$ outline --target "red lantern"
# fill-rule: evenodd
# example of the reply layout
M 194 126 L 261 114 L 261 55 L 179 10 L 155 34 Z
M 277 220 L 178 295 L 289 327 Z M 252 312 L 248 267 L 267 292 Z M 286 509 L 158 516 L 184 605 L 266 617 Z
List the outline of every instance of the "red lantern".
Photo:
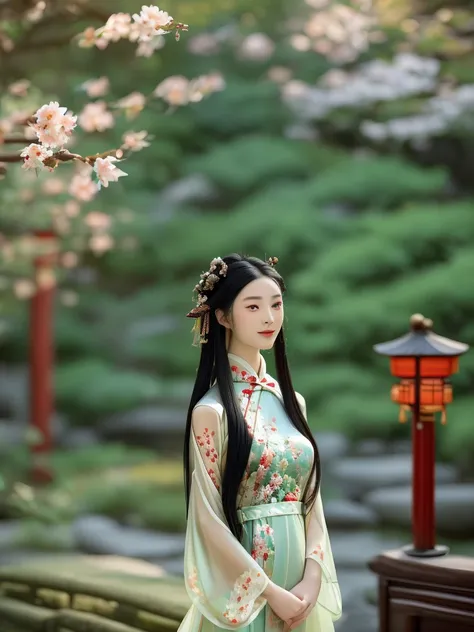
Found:
M 407 411 L 412 413 L 413 470 L 413 492 L 412 499 L 413 545 L 404 549 L 407 553 L 414 556 L 429 557 L 443 555 L 448 552 L 447 547 L 435 545 L 434 481 L 435 459 L 434 413 L 441 412 L 441 422 L 446 424 L 446 405 L 452 402 L 453 398 L 452 388 L 447 379 L 458 370 L 458 357 L 469 349 L 468 345 L 439 336 L 431 331 L 433 322 L 416 313 L 411 319 L 411 332 L 395 340 L 375 345 L 374 350 L 379 354 L 390 356 L 390 366 L 392 375 L 400 378 L 400 382 L 392 387 L 391 399 L 400 406 L 400 421 L 405 423 Z

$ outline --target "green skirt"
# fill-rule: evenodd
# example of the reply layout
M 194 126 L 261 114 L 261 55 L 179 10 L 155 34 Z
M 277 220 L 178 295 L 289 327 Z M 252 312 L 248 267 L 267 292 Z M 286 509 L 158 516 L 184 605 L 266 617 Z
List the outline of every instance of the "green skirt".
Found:
M 259 564 L 274 583 L 286 589 L 290 590 L 302 580 L 306 561 L 306 541 L 303 509 L 303 503 L 296 501 L 289 501 L 243 507 L 237 511 L 239 520 L 243 526 L 243 546 Z M 276 616 L 267 604 L 250 624 L 235 628 L 245 632 L 282 632 L 285 623 Z M 296 630 L 300 632 L 334 632 L 333 618 L 326 609 L 317 604 L 308 617 Z M 215 632 L 222 629 L 203 616 L 196 607 L 192 607 L 182 625 L 179 632 Z

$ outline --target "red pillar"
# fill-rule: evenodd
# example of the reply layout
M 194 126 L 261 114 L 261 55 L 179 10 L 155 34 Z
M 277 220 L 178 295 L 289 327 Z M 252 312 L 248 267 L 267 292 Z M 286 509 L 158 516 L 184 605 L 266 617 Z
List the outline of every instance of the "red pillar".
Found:
M 416 415 L 414 410 L 412 425 L 413 466 L 412 489 L 412 509 L 413 543 L 415 550 L 423 551 L 435 549 L 435 422 L 433 414 L 422 414 Z
M 40 436 L 39 441 L 35 441 L 32 447 L 32 457 L 31 478 L 33 482 L 39 483 L 50 482 L 53 477 L 48 461 L 48 457 L 52 447 L 51 434 L 51 423 L 54 407 L 52 378 L 54 357 L 53 348 L 53 318 L 54 286 L 41 286 L 41 276 L 46 271 L 52 271 L 54 264 L 54 255 L 40 255 L 35 261 L 36 276 L 39 281 L 38 288 L 31 301 L 30 310 L 30 424 Z M 53 244 L 54 234 L 45 231 L 35 235 L 45 244 L 47 239 Z

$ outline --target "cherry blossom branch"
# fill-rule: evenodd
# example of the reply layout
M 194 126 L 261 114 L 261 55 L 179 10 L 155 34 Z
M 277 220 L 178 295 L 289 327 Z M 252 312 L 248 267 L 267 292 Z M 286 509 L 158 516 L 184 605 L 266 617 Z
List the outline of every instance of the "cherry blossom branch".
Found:
M 58 162 L 67 162 L 73 160 L 78 160 L 89 165 L 93 165 L 98 158 L 105 158 L 109 156 L 113 156 L 121 160 L 125 153 L 120 149 L 112 149 L 99 153 L 93 155 L 83 156 L 79 154 L 73 153 L 63 149 L 43 161 L 43 164 L 48 167 L 52 168 L 56 167 Z M 10 163 L 23 162 L 25 158 L 18 154 L 0 154 L 0 163 Z
M 123 151 L 120 149 L 111 149 L 94 155 L 82 156 L 79 154 L 72 153 L 67 150 L 61 150 L 57 152 L 52 156 L 44 161 L 45 166 L 50 167 L 56 166 L 57 162 L 66 162 L 72 160 L 78 160 L 89 165 L 94 165 L 97 159 L 101 158 L 102 159 L 112 156 L 120 160 L 123 156 Z

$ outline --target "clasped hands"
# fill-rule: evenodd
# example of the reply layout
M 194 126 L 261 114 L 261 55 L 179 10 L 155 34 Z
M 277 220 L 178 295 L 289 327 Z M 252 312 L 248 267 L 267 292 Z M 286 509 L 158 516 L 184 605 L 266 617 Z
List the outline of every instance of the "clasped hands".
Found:
M 308 560 L 307 567 L 303 579 L 296 585 L 292 589 L 288 591 L 274 584 L 267 598 L 269 605 L 277 616 L 285 622 L 283 632 L 289 632 L 293 630 L 303 623 L 310 613 L 316 604 L 319 594 L 321 586 L 321 567 L 314 560 Z

